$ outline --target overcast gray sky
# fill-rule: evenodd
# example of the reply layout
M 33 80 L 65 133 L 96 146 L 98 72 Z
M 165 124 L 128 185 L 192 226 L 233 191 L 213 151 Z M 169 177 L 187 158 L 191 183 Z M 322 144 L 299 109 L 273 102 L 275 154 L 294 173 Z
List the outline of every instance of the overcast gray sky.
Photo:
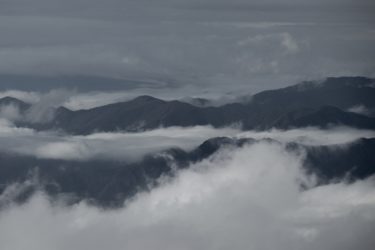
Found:
M 251 93 L 264 89 L 289 85 L 301 80 L 322 78 L 327 76 L 356 75 L 375 76 L 375 2 L 370 0 L 319 0 L 315 1 L 295 0 L 152 0 L 0 0 L 0 74 L 33 75 L 83 75 L 116 78 L 149 82 L 149 86 L 163 90 L 175 89 L 173 93 L 185 93 L 189 95 L 203 95 L 207 93 Z M 139 85 L 132 83 L 127 88 L 134 89 Z

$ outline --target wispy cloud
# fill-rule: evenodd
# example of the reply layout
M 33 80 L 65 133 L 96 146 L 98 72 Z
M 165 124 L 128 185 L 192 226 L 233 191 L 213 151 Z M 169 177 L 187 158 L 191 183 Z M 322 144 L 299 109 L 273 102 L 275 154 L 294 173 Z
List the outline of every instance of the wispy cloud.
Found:
M 247 137 L 258 139 L 267 138 L 271 138 L 281 142 L 296 142 L 307 145 L 323 145 L 344 144 L 355 140 L 361 138 L 371 138 L 375 137 L 375 131 L 371 130 L 362 130 L 346 127 L 335 127 L 328 129 L 321 129 L 313 127 L 309 127 L 305 128 L 285 130 L 273 129 L 266 131 L 246 131 L 236 135 L 240 138 L 249 138 Z
M 46 159 L 85 160 L 98 158 L 109 159 L 114 159 L 128 161 L 136 161 L 141 159 L 144 155 L 175 147 L 190 150 L 197 146 L 207 139 L 218 136 L 230 136 L 239 133 L 239 129 L 231 128 L 215 129 L 211 127 L 200 126 L 184 128 L 177 127 L 165 128 L 136 133 L 99 133 L 86 136 L 73 136 L 49 132 L 36 132 L 32 129 L 16 128 L 10 123 L 3 119 L 0 125 L 0 151 L 30 155 Z

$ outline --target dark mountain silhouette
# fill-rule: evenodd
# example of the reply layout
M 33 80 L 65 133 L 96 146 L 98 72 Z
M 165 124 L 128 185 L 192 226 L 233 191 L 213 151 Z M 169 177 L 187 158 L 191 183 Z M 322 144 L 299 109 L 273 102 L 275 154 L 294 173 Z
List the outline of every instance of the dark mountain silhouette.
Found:
M 322 128 L 326 128 L 332 126 L 338 125 L 342 125 L 366 129 L 375 129 L 375 119 L 366 116 L 340 110 L 341 109 L 331 106 L 324 106 L 317 109 L 311 108 L 301 109 L 287 113 L 282 117 L 273 123 L 271 127 L 278 127 L 276 128 L 286 129 L 294 127 L 302 127 L 313 126 Z
M 182 126 L 209 125 L 220 127 L 240 122 L 244 129 L 268 129 L 274 127 L 284 129 L 299 127 L 314 126 L 324 128 L 335 125 L 343 125 L 360 128 L 375 129 L 375 119 L 372 113 L 368 116 L 346 111 L 354 106 L 363 105 L 369 110 L 375 110 L 375 91 L 373 79 L 358 77 L 342 77 L 340 78 L 329 78 L 321 82 L 306 82 L 277 90 L 265 91 L 255 95 L 246 103 L 234 103 L 216 107 L 204 107 L 177 101 L 165 101 L 149 96 L 141 96 L 130 101 L 112 104 L 86 110 L 73 111 L 63 107 L 55 108 L 54 117 L 50 122 L 31 123 L 26 119 L 17 121 L 16 125 L 32 127 L 38 130 L 55 129 L 74 134 L 87 134 L 99 131 L 114 131 L 118 130 L 137 131 L 156 128 L 162 126 Z M 192 163 L 205 159 L 224 146 L 241 147 L 246 144 L 256 143 L 255 139 L 236 139 L 224 137 L 218 137 L 206 141 L 194 150 L 187 152 L 177 148 L 167 150 L 165 153 L 173 157 L 164 157 L 159 154 L 149 155 L 136 163 L 106 160 L 72 161 L 39 159 L 29 156 L 0 153 L 0 195 L 7 196 L 4 192 L 9 185 L 23 182 L 23 188 L 18 192 L 9 196 L 13 201 L 23 202 L 38 189 L 42 189 L 52 197 L 63 195 L 70 196 L 72 203 L 84 199 L 95 204 L 106 207 L 114 207 L 122 205 L 123 201 L 133 196 L 141 190 L 147 190 L 158 184 L 158 180 L 162 175 L 173 176 L 174 171 L 170 164 L 171 158 L 177 169 L 186 168 Z M 348 145 L 320 146 L 309 146 L 293 143 L 287 145 L 288 150 L 306 150 L 306 156 L 304 164 L 306 170 L 319 176 L 320 183 L 325 183 L 332 180 L 344 178 L 351 180 L 367 178 L 375 173 L 375 139 L 362 139 Z M 17 106 L 25 116 L 32 105 L 11 97 L 0 98 L 0 107 L 11 105 Z
M 13 105 L 17 107 L 22 111 L 23 111 L 27 110 L 30 106 L 30 104 L 28 104 L 22 101 L 12 97 L 5 97 L 0 99 L 0 107 L 4 106 Z
M 362 138 L 346 146 L 341 145 L 331 146 L 324 146 L 304 147 L 307 152 L 305 163 L 307 168 L 308 169 L 318 175 L 322 183 L 335 179 L 340 179 L 346 177 L 348 180 L 363 179 L 375 174 L 375 138 L 370 139 Z
M 207 158 L 224 146 L 240 147 L 258 142 L 252 138 L 236 139 L 225 137 L 218 137 L 206 141 L 194 150 L 187 152 L 177 148 L 166 150 L 165 153 L 173 157 L 164 157 L 159 154 L 149 155 L 139 162 L 134 163 L 106 160 L 72 161 L 38 159 L 34 157 L 0 153 L 0 196 L 8 186 L 15 183 L 23 183 L 23 188 L 10 199 L 14 201 L 23 202 L 37 190 L 44 190 L 51 198 L 61 196 L 69 196 L 72 203 L 83 200 L 87 200 L 93 204 L 105 207 L 114 207 L 121 206 L 126 199 L 130 198 L 140 191 L 146 191 L 157 185 L 161 176 L 173 176 L 176 170 L 186 168 L 191 164 Z M 306 150 L 304 165 L 307 171 L 318 175 L 321 184 L 338 179 L 346 178 L 350 180 L 363 179 L 375 174 L 375 139 L 361 139 L 347 145 L 319 146 L 309 146 L 293 143 L 286 145 L 287 150 Z M 262 141 L 279 142 L 269 139 L 265 139 Z
M 268 129 L 273 127 L 284 128 L 312 126 L 325 127 L 332 125 L 342 125 L 370 129 L 375 129 L 375 118 L 346 111 L 350 108 L 357 105 L 363 105 L 370 110 L 375 110 L 375 89 L 373 85 L 374 79 L 360 77 L 342 77 L 338 78 L 329 78 L 321 82 L 306 82 L 286 88 L 262 92 L 253 96 L 252 100 L 247 103 L 237 103 L 229 104 L 218 107 L 199 107 L 179 101 L 165 101 L 149 96 L 141 96 L 130 101 L 111 104 L 87 110 L 72 111 L 65 108 L 58 108 L 52 122 L 36 124 L 21 124 L 38 129 L 58 129 L 74 134 L 88 134 L 98 131 L 114 131 L 118 130 L 133 131 L 152 129 L 157 127 L 207 125 L 218 127 L 226 126 L 236 123 L 241 123 L 244 129 Z
M 252 104 L 257 104 L 261 106 L 283 108 L 289 110 L 293 110 L 299 107 L 309 107 L 314 108 L 322 106 L 334 106 L 339 108 L 345 110 L 356 105 L 361 104 L 370 108 L 375 108 L 375 92 L 374 79 L 362 77 L 330 77 L 323 81 L 319 82 L 314 81 L 306 82 L 280 89 L 265 91 L 255 95 L 252 100 Z

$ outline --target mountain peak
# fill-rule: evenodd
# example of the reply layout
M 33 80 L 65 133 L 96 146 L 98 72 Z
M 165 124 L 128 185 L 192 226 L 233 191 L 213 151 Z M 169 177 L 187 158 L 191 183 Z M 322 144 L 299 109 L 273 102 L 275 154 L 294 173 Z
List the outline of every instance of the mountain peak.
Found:
M 10 96 L 6 96 L 0 99 L 1 102 L 19 102 L 21 101 L 16 98 Z
M 164 102 L 163 100 L 147 95 L 141 95 L 143 96 L 139 96 L 132 100 L 130 101 L 133 102 Z
M 22 106 L 26 106 L 27 104 L 24 102 L 16 98 L 8 96 L 5 97 L 1 98 L 0 99 L 0 105 L 5 105 L 14 104 Z

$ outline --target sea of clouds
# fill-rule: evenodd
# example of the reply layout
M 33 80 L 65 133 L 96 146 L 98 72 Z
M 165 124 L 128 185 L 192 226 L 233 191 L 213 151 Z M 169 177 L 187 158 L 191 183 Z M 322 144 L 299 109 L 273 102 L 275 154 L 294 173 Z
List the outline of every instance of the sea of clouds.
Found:
M 361 180 L 353 183 L 337 182 L 321 186 L 315 186 L 315 178 L 304 173 L 302 166 L 303 153 L 286 151 L 282 144 L 262 141 L 242 148 L 224 148 L 210 158 L 192 165 L 188 169 L 180 171 L 174 179 L 167 179 L 158 187 L 148 192 L 139 193 L 136 197 L 125 203 L 124 207 L 116 210 L 104 210 L 88 205 L 84 202 L 71 206 L 65 205 L 63 201 L 50 203 L 47 197 L 40 193 L 23 205 L 11 204 L 0 212 L 0 244 L 2 249 L 14 250 L 23 249 L 37 250 L 66 249 L 229 249 L 372 249 L 375 243 L 373 232 L 375 228 L 375 188 L 374 179 Z M 301 190 L 301 183 L 310 188 Z
M 351 182 L 340 180 L 318 187 L 316 177 L 305 173 L 303 169 L 304 151 L 288 151 L 285 146 L 287 142 L 296 142 L 308 145 L 333 145 L 350 143 L 360 138 L 375 138 L 374 131 L 337 127 L 323 130 L 316 128 L 293 129 L 285 131 L 275 129 L 267 131 L 242 131 L 237 127 L 217 129 L 207 126 L 159 128 L 154 130 L 131 133 L 127 132 L 97 133 L 84 136 L 73 136 L 54 131 L 38 132 L 32 129 L 14 126 L 13 120 L 17 119 L 15 110 L 2 109 L 0 121 L 0 152 L 32 156 L 42 159 L 76 160 L 111 159 L 132 162 L 141 160 L 145 155 L 156 153 L 175 146 L 188 151 L 193 149 L 209 138 L 221 136 L 262 139 L 271 138 L 282 143 L 263 140 L 240 148 L 224 147 L 209 158 L 190 165 L 187 169 L 179 170 L 173 178 L 162 177 L 158 186 L 147 192 L 141 192 L 131 199 L 126 201 L 123 207 L 113 210 L 106 210 L 90 205 L 84 201 L 74 205 L 66 204 L 62 198 L 52 202 L 41 190 L 24 204 L 12 203 L 5 191 L 0 197 L 0 203 L 7 201 L 0 211 L 0 248 L 8 250 L 117 249 L 158 249 L 163 250 L 174 249 L 255 249 L 307 249 L 354 249 L 371 250 L 375 244 L 373 233 L 375 229 L 375 182 L 373 178 Z M 51 92 L 49 96 L 36 100 L 35 105 L 49 106 L 56 101 L 60 103 L 66 100 Z M 23 187 L 18 185 L 9 186 L 8 192 L 15 192 Z

